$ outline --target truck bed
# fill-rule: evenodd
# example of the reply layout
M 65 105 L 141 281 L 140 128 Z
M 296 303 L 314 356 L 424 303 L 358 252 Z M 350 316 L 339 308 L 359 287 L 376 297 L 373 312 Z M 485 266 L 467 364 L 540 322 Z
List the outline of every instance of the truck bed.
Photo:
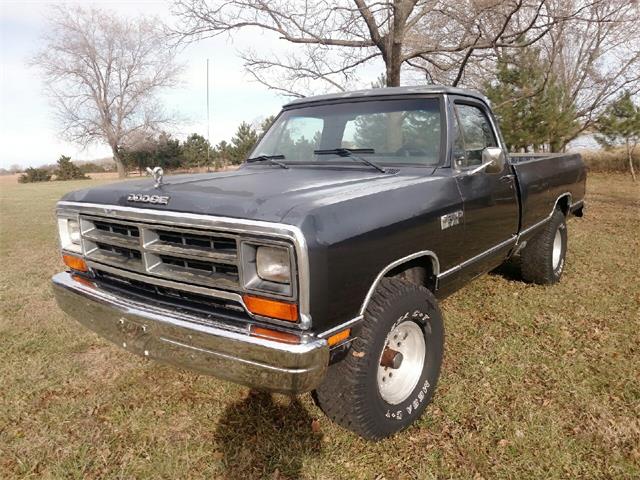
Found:
M 515 171 L 521 200 L 520 207 L 521 211 L 520 230 L 521 234 L 532 231 L 549 217 L 558 201 L 564 202 L 562 206 L 573 211 L 580 207 L 584 199 L 586 183 L 586 168 L 580 155 L 575 153 L 537 154 L 510 154 L 509 160 Z

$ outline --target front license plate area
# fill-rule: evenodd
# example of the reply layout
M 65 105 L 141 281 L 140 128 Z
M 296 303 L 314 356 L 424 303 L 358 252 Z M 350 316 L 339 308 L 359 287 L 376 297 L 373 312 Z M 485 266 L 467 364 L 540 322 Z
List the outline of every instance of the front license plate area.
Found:
M 145 346 L 149 338 L 149 329 L 147 325 L 129 319 L 125 317 L 121 317 L 117 322 L 117 326 L 119 334 L 121 347 L 144 356 Z

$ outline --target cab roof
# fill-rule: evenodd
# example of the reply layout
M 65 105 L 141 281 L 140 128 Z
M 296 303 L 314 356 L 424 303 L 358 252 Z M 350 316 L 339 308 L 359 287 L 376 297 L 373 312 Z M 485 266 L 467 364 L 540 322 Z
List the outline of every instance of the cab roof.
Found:
M 378 88 L 367 89 L 329 94 L 300 98 L 292 101 L 284 106 L 285 109 L 309 104 L 330 102 L 342 100 L 388 97 L 392 96 L 417 95 L 428 95 L 447 94 L 471 97 L 482 101 L 488 104 L 488 100 L 480 93 L 472 90 L 446 86 L 431 85 L 429 86 L 409 86 Z

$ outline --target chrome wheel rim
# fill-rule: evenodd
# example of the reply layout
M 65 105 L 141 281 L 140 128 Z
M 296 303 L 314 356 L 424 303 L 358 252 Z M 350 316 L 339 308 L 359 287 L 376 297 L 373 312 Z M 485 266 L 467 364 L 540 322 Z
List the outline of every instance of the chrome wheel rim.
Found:
M 380 395 L 387 403 L 395 405 L 401 403 L 407 399 L 415 388 L 422 374 L 426 353 L 426 343 L 422 329 L 414 321 L 405 321 L 394 327 L 387 337 L 385 345 L 381 354 L 378 368 L 377 381 Z M 382 359 L 382 354 L 386 348 L 390 348 L 402 354 L 402 362 L 398 368 L 385 367 L 379 364 Z
M 556 232 L 553 243 L 552 264 L 554 270 L 556 270 L 560 263 L 562 248 L 562 239 L 560 230 L 559 228 Z

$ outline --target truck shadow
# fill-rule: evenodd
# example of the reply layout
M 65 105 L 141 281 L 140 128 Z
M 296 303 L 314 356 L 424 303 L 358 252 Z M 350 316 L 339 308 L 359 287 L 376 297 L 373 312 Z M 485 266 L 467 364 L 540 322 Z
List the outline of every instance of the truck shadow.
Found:
M 215 440 L 223 456 L 222 460 L 225 470 L 224 478 L 231 479 L 276 478 L 280 476 L 287 478 L 300 478 L 304 459 L 307 455 L 318 455 L 322 449 L 322 435 L 312 431 L 312 418 L 297 398 L 274 398 L 271 394 L 262 392 L 250 392 L 247 398 L 229 405 L 222 414 L 215 434 Z
M 497 275 L 502 277 L 510 281 L 516 281 L 523 282 L 522 276 L 520 272 L 520 266 L 519 259 L 511 259 L 489 272 L 489 275 Z

